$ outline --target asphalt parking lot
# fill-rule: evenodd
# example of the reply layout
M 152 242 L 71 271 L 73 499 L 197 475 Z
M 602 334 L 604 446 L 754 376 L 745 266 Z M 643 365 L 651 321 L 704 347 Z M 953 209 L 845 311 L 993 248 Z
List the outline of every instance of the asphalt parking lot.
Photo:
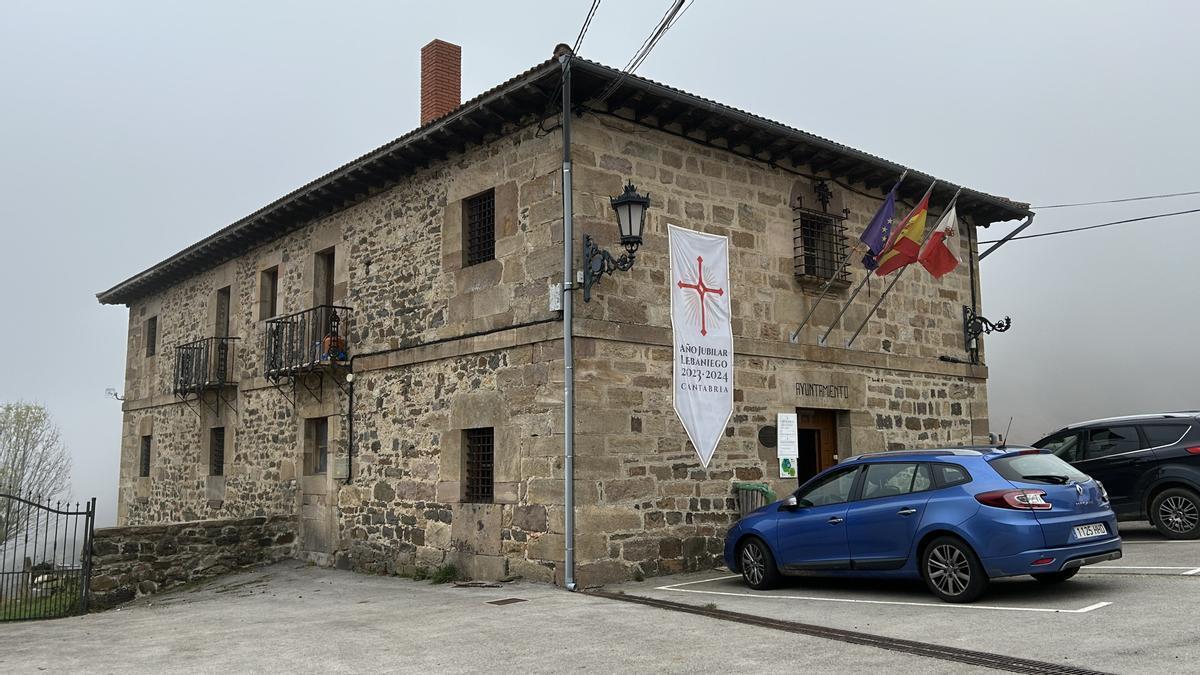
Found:
M 997 580 L 976 604 L 943 604 L 927 592 L 922 583 L 835 579 L 788 579 L 784 587 L 769 591 L 752 591 L 737 577 L 724 570 L 647 580 L 611 588 L 614 592 L 711 607 L 775 619 L 811 624 L 1104 671 L 1126 673 L 1200 671 L 1200 556 L 1200 541 L 1167 541 L 1146 524 L 1123 524 L 1124 558 L 1084 568 L 1073 580 L 1051 588 L 1026 577 Z

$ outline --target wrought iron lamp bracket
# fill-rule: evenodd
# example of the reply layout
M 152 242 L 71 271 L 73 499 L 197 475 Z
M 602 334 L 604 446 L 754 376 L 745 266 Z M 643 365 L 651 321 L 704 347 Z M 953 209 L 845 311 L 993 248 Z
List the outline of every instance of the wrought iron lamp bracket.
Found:
M 590 288 L 600 281 L 605 274 L 612 275 L 615 270 L 626 271 L 631 269 L 635 263 L 636 245 L 627 248 L 627 253 L 616 258 L 606 250 L 599 248 L 586 232 L 583 236 L 583 281 L 582 285 L 584 302 L 590 302 Z

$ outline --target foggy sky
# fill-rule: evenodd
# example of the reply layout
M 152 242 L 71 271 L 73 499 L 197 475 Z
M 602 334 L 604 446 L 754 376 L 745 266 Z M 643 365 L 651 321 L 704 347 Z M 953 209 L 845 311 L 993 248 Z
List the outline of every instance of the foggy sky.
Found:
M 75 496 L 100 498 L 100 525 L 114 522 L 121 414 L 119 403 L 103 396 L 105 387 L 123 388 L 127 310 L 99 305 L 93 296 L 310 180 L 418 126 L 419 47 L 436 37 L 462 45 L 464 101 L 549 57 L 556 42 L 574 42 L 589 1 L 480 3 L 154 2 L 75 3 L 10 0 L 0 5 L 0 285 L 6 337 L 0 400 L 37 400 L 51 408 L 73 453 Z M 810 3 L 697 0 L 637 72 L 643 75 L 965 185 L 1038 205 L 1200 189 L 1197 73 L 1200 6 L 1182 2 L 916 2 Z M 1009 244 L 982 263 L 982 311 L 988 318 L 1013 317 L 1013 329 L 986 342 L 993 430 L 1002 431 L 1013 415 L 1012 440 L 1027 442 L 1067 422 L 1112 414 L 1199 407 L 1196 391 L 1198 217 L 1184 216 Z M 579 54 L 615 67 L 623 66 L 670 2 L 604 0 Z M 1030 233 L 1200 206 L 1200 198 L 1182 198 L 1124 205 L 1040 211 Z M 992 227 L 979 238 L 996 239 L 1006 228 Z

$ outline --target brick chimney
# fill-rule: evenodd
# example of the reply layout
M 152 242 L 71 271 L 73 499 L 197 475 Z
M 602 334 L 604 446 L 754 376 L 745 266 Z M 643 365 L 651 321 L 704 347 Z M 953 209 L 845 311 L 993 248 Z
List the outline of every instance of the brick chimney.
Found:
M 444 115 L 457 108 L 461 103 L 461 47 L 436 39 L 421 48 L 421 126 Z

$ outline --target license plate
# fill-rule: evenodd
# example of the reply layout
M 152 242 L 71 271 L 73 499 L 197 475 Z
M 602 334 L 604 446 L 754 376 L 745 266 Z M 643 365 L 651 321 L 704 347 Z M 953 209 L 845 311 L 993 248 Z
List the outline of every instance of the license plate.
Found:
M 1074 534 L 1077 539 L 1087 538 L 1105 535 L 1108 533 L 1106 526 L 1102 523 L 1095 523 L 1074 527 Z

